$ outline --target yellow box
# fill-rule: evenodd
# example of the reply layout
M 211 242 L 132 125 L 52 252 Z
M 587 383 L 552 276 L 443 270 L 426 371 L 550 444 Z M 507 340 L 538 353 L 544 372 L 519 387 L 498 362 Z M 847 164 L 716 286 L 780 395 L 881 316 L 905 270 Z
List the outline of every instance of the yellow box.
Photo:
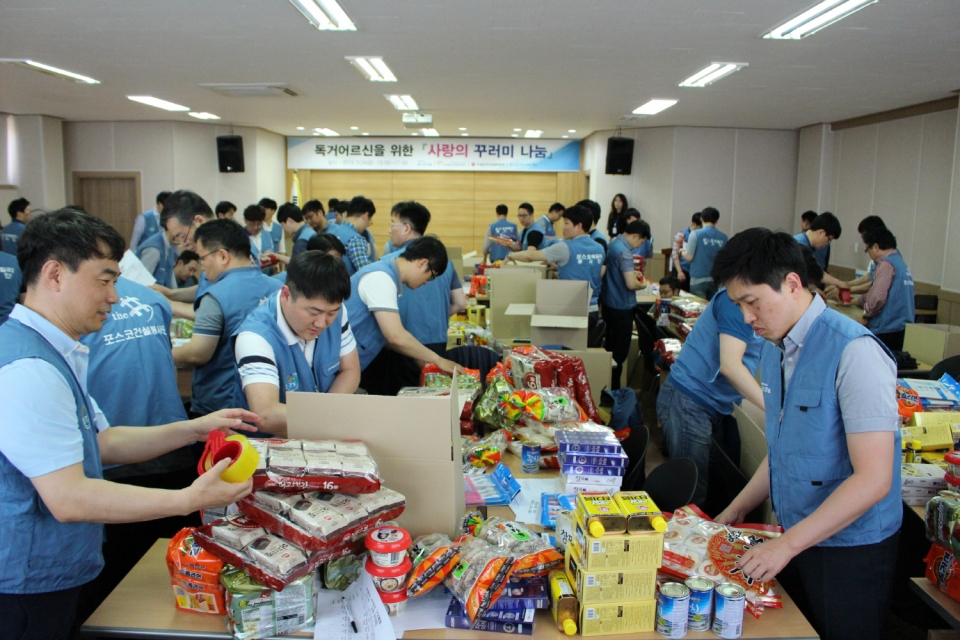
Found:
M 656 612 L 656 600 L 647 600 L 612 603 L 604 603 L 580 606 L 580 634 L 586 637 L 604 635 L 653 632 L 655 628 Z
M 663 533 L 649 532 L 638 534 L 605 535 L 601 539 L 590 535 L 579 514 L 577 514 L 576 530 L 574 534 L 575 540 L 581 549 L 582 566 L 591 571 L 599 569 L 628 569 L 657 568 L 661 567 L 663 544 Z
M 566 570 L 568 575 L 573 577 L 577 594 L 581 604 L 594 604 L 604 602 L 612 602 L 655 599 L 656 595 L 656 580 L 657 568 L 651 567 L 636 569 L 590 570 L 582 568 L 582 550 L 576 542 L 570 542 L 566 550 Z
M 926 427 L 937 425 L 955 425 L 960 424 L 960 412 L 944 411 L 920 411 L 913 414 L 906 424 L 909 427 L 917 426 Z
M 954 444 L 951 425 L 949 424 L 941 424 L 931 423 L 924 426 L 905 426 L 901 428 L 902 449 L 905 449 L 908 442 L 912 440 L 919 440 L 921 443 L 921 451 L 934 451 L 940 449 L 952 449 Z
M 482 305 L 468 305 L 466 309 L 467 313 L 467 322 L 474 325 L 485 328 L 486 326 L 486 307 Z

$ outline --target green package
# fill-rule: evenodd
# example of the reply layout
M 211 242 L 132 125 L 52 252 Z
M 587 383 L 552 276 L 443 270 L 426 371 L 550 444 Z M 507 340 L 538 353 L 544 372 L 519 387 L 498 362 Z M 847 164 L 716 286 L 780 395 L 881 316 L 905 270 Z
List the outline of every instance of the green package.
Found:
M 349 586 L 359 578 L 361 574 L 364 560 L 366 556 L 362 556 L 348 555 L 331 561 L 324 566 L 324 583 L 327 589 L 342 591 L 346 590 Z
M 220 580 L 226 591 L 227 625 L 230 632 L 239 640 L 252 640 L 290 633 L 312 627 L 315 623 L 314 599 L 316 590 L 313 572 L 294 581 L 281 591 L 274 591 L 261 584 L 240 570 L 228 565 L 221 572 Z

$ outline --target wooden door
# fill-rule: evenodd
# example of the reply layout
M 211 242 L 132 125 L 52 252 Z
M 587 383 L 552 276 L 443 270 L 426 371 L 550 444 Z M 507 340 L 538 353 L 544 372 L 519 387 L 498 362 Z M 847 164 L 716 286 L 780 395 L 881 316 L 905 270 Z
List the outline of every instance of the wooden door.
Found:
M 136 172 L 73 172 L 74 202 L 82 207 L 89 213 L 98 217 L 112 225 L 126 241 L 130 239 L 137 215 L 141 213 L 140 173 Z

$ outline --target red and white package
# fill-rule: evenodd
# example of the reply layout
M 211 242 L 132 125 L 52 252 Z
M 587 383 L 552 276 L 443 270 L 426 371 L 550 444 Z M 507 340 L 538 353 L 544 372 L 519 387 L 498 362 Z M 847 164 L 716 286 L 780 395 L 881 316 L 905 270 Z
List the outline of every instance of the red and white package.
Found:
M 934 543 L 925 558 L 926 568 L 925 574 L 928 580 L 951 599 L 960 601 L 960 567 L 953 553 L 939 544 Z
M 266 456 L 260 455 L 265 461 L 265 467 L 253 476 L 254 490 L 267 490 L 285 493 L 301 493 L 313 491 L 322 491 L 330 493 L 357 494 L 372 493 L 380 489 L 380 478 L 376 464 L 362 441 L 300 440 L 267 439 L 263 441 L 267 448 Z

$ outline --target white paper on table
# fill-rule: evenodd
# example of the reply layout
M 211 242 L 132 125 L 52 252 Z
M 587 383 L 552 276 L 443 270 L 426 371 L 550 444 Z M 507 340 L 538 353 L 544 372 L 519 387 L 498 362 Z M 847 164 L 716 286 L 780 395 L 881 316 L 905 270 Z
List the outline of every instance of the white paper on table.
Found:
M 510 506 L 514 513 L 516 521 L 527 524 L 541 524 L 541 494 L 556 492 L 556 479 L 550 479 L 516 479 L 521 487 L 520 493 L 511 501 Z
M 344 591 L 319 590 L 317 595 L 316 622 L 314 633 L 315 640 L 395 640 L 394 631 L 387 610 L 379 598 L 372 580 L 366 572 L 362 571 L 359 579 Z M 358 631 L 354 632 L 341 599 L 345 604 L 357 625 Z
M 119 263 L 121 274 L 124 278 L 145 286 L 150 286 L 156 283 L 156 280 L 139 259 L 130 249 L 127 249 L 123 255 Z
M 403 637 L 405 631 L 412 630 L 432 629 L 445 628 L 445 619 L 452 595 L 440 584 L 427 594 L 408 599 L 405 610 L 391 619 L 397 640 Z

